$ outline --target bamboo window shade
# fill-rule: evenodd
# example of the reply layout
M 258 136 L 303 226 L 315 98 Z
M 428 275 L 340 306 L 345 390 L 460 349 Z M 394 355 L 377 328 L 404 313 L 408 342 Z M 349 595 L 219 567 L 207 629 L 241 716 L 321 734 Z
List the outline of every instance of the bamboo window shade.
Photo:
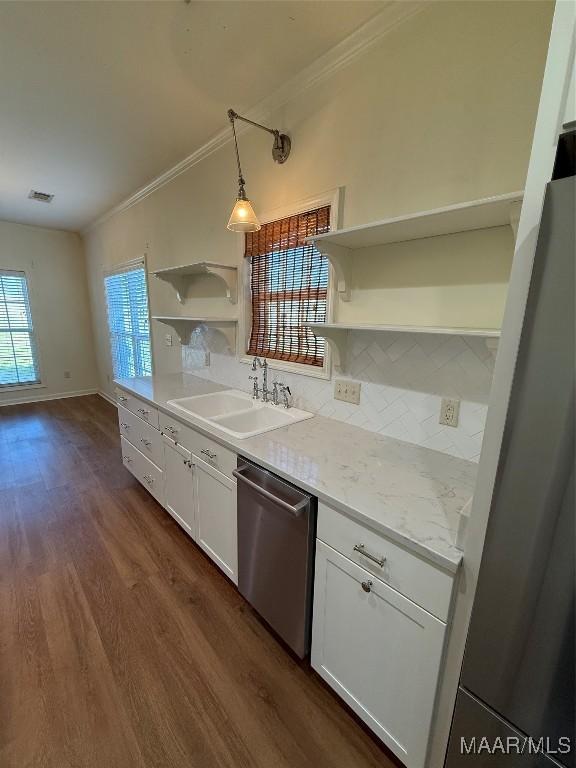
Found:
M 303 323 L 310 322 L 322 322 L 326 321 L 329 271 L 329 262 L 306 238 L 327 232 L 330 228 L 330 206 L 320 208 L 264 224 L 258 232 L 247 233 L 245 237 L 245 256 L 251 259 L 252 326 L 248 354 L 273 359 L 323 367 L 326 341 L 315 336 Z

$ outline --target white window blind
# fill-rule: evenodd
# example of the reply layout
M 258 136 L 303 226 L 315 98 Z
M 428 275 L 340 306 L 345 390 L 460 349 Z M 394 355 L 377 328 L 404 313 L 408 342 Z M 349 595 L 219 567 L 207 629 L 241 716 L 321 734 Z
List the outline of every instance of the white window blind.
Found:
M 5 387 L 40 383 L 40 377 L 36 344 L 31 313 L 27 280 L 25 273 L 20 271 L 0 270 L 0 387 Z
M 112 361 L 115 379 L 137 376 L 149 376 L 152 372 L 146 271 L 143 264 L 105 276 L 105 284 Z

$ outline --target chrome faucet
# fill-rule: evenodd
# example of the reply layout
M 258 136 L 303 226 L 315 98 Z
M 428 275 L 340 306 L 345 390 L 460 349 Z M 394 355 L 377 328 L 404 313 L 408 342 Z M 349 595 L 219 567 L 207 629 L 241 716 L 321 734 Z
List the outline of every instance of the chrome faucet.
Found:
M 262 394 L 262 402 L 268 402 L 270 392 L 268 388 L 268 364 L 265 358 L 261 361 L 259 357 L 255 356 L 252 363 L 252 371 L 256 371 L 258 366 L 263 369 L 263 380 L 261 392 Z M 256 390 L 256 384 L 255 386 L 255 392 Z

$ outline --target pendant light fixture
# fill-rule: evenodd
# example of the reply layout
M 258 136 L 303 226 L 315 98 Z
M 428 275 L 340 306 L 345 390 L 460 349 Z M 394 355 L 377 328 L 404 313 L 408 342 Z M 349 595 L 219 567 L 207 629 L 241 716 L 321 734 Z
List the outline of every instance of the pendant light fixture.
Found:
M 269 128 L 239 115 L 234 110 L 228 109 L 228 116 L 232 126 L 238 169 L 238 195 L 227 226 L 229 230 L 240 232 L 254 232 L 261 229 L 261 225 L 245 192 L 245 181 L 242 173 L 235 126 L 235 120 L 241 120 L 268 132 L 275 136 L 272 151 L 272 156 L 275 162 L 281 164 L 285 162 L 290 154 L 291 144 L 290 138 L 277 130 Z

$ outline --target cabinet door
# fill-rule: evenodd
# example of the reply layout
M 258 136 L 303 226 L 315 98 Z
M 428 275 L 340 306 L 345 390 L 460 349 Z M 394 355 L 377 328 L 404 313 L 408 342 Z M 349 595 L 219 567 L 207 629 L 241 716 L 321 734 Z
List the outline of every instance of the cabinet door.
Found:
M 236 483 L 194 455 L 196 498 L 196 541 L 202 548 L 235 584 L 237 584 L 237 527 L 236 504 Z
M 433 616 L 321 541 L 317 541 L 315 589 L 313 623 L 312 666 L 402 761 L 409 768 L 422 768 L 425 760 L 446 626 Z
M 178 445 L 164 435 L 164 468 L 165 483 L 164 496 L 166 509 L 186 531 L 193 539 L 195 530 L 194 517 L 194 494 L 193 469 L 190 452 Z

